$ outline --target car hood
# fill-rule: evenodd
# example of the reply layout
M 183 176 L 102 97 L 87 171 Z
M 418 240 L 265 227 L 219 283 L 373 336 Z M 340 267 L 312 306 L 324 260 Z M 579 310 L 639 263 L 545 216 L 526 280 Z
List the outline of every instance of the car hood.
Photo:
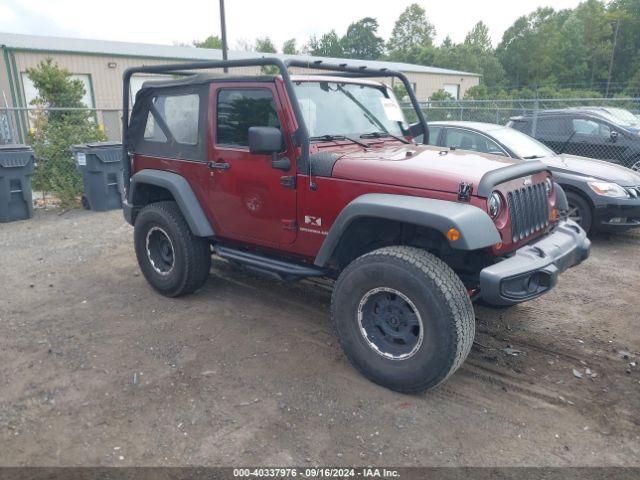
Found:
M 622 186 L 636 186 L 640 185 L 640 174 L 637 173 L 630 169 L 610 162 L 582 157 L 563 154 L 538 159 L 544 163 L 553 171 L 577 174 L 594 178 L 600 180 L 614 182 Z
M 451 192 L 457 192 L 462 181 L 477 186 L 484 175 L 490 171 L 520 163 L 520 161 L 504 157 L 459 150 L 449 150 L 444 148 L 419 145 L 408 145 L 396 146 L 386 145 L 385 147 L 364 151 L 345 153 L 335 164 L 332 176 L 337 178 Z

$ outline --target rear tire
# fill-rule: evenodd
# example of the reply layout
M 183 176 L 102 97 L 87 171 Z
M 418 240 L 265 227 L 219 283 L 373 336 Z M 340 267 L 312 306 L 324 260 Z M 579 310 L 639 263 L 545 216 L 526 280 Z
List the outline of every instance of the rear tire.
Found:
M 569 207 L 568 217 L 578 223 L 587 233 L 591 232 L 593 215 L 591 206 L 587 200 L 579 194 L 571 191 L 566 191 L 567 200 Z
M 148 204 L 137 215 L 134 228 L 134 242 L 137 259 L 143 274 L 151 286 L 160 293 L 168 297 L 176 297 L 192 293 L 204 285 L 208 277 L 211 266 L 211 254 L 209 242 L 203 238 L 194 236 L 176 203 L 171 201 Z
M 406 393 L 417 393 L 434 387 L 446 380 L 463 363 L 472 346 L 475 330 L 475 318 L 471 301 L 462 282 L 444 262 L 424 250 L 404 246 L 384 247 L 362 256 L 346 267 L 337 280 L 332 297 L 332 317 L 339 341 L 346 355 L 354 366 L 368 379 L 390 389 Z

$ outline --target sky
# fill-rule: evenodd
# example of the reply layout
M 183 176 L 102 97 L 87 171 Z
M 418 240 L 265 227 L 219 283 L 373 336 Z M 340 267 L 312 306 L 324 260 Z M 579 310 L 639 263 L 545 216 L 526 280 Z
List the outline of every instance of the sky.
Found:
M 341 36 L 350 23 L 365 16 L 375 17 L 380 25 L 379 34 L 386 40 L 390 36 L 395 20 L 410 3 L 418 3 L 426 10 L 428 18 L 436 27 L 438 43 L 448 35 L 459 43 L 478 20 L 483 20 L 489 27 L 495 45 L 499 42 L 503 33 L 517 18 L 543 6 L 552 6 L 557 9 L 575 7 L 581 0 L 388 0 L 226 0 L 227 32 L 230 48 L 234 49 L 259 37 L 269 36 L 280 50 L 284 40 L 295 37 L 299 46 L 307 42 L 310 35 L 320 36 L 333 28 Z M 220 32 L 218 0 L 182 0 L 178 1 L 144 0 L 0 0 L 0 32 L 20 33 L 163 44 L 186 44 Z

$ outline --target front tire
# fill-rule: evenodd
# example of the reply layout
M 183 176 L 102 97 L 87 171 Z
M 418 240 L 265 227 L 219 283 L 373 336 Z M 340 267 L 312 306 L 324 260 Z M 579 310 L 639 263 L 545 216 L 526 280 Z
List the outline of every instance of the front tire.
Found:
M 462 282 L 444 262 L 424 250 L 403 246 L 382 248 L 362 256 L 351 263 L 339 276 L 332 295 L 332 317 L 339 341 L 346 355 L 354 366 L 368 379 L 390 389 L 406 393 L 417 393 L 434 387 L 446 380 L 463 363 L 472 346 L 475 330 L 475 318 L 471 301 Z
M 194 236 L 176 203 L 171 201 L 148 204 L 137 215 L 134 228 L 134 242 L 137 259 L 143 274 L 151 286 L 160 293 L 168 297 L 176 297 L 192 293 L 205 284 L 211 267 L 211 253 L 209 243 L 206 239 Z

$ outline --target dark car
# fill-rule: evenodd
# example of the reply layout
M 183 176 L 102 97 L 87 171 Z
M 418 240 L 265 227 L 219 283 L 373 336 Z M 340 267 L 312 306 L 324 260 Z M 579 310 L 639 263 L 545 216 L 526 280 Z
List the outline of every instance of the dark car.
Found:
M 539 160 L 546 164 L 566 193 L 570 209 L 569 216 L 587 231 L 620 231 L 640 226 L 640 174 L 627 168 L 604 161 L 564 154 L 557 155 L 545 145 L 529 136 L 511 128 L 494 124 L 467 122 L 431 122 L 429 125 L 431 145 L 488 153 L 526 160 Z
M 591 158 L 600 159 L 619 164 L 640 171 L 640 135 L 633 129 L 613 120 L 612 116 L 606 116 L 593 110 L 584 109 L 540 110 L 536 115 L 524 115 L 511 118 L 507 125 L 535 138 L 547 145 L 557 154 L 568 154 Z
M 604 117 L 617 124 L 634 133 L 640 133 L 640 118 L 630 111 L 622 108 L 612 107 L 603 107 L 599 106 L 597 107 L 581 107 L 580 110 L 588 111 Z

